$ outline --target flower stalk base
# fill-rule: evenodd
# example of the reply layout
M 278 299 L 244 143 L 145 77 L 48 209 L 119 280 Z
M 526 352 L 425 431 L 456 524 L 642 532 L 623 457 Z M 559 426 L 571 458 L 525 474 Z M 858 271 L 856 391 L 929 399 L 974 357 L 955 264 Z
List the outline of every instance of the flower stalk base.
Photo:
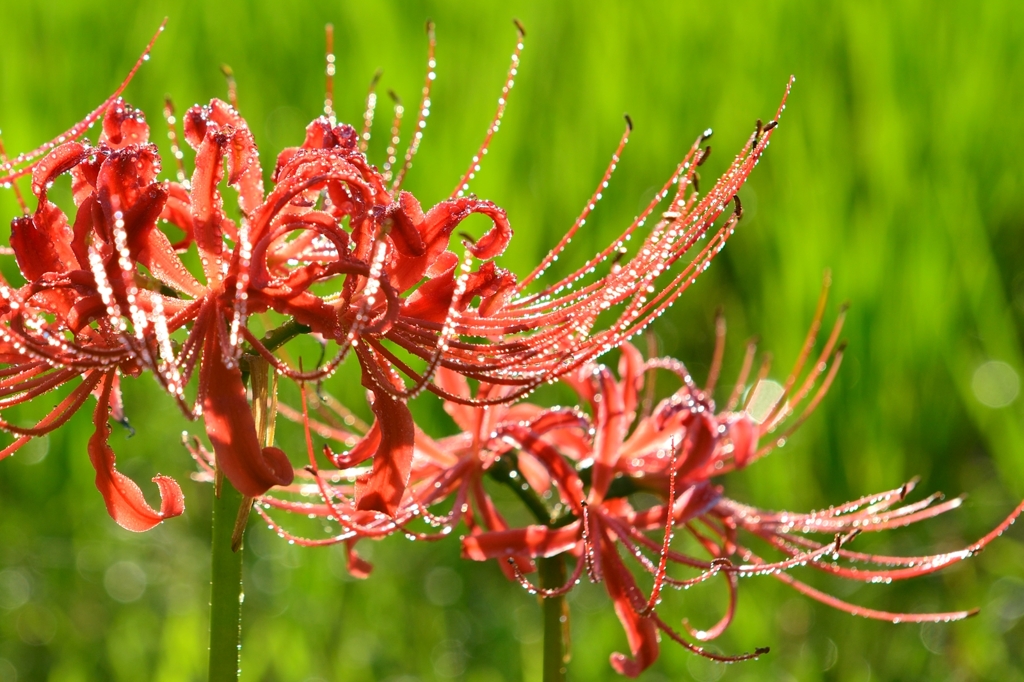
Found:
M 570 657 L 569 649 L 570 637 L 569 612 L 567 603 L 564 596 L 541 598 L 543 613 L 543 682 L 562 682 L 566 681 L 567 664 Z M 566 569 L 564 557 L 560 556 L 538 559 L 538 568 L 542 587 L 550 589 L 561 587 L 566 581 Z
M 242 564 L 242 553 L 232 551 L 232 539 L 239 507 L 243 500 L 242 496 L 223 476 L 218 476 L 217 493 L 214 498 L 212 520 L 212 579 L 210 625 L 209 682 L 235 682 L 239 676 L 240 636 L 241 632 Z

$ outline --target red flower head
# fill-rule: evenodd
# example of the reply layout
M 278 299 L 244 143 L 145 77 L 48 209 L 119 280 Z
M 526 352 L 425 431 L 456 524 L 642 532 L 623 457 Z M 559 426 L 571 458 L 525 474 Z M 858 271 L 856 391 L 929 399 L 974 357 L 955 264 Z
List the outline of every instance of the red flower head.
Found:
M 96 483 L 114 520 L 129 530 L 142 531 L 183 512 L 183 498 L 178 484 L 166 476 L 155 477 L 163 500 L 159 511 L 150 508 L 137 485 L 115 469 L 115 456 L 108 444 L 108 415 L 126 424 L 119 393 L 121 376 L 137 376 L 146 368 L 156 369 L 163 379 L 168 363 L 174 364 L 165 320 L 182 309 L 181 302 L 138 284 L 136 262 L 143 261 L 155 275 L 160 272 L 158 231 L 152 229 L 160 212 L 163 188 L 153 182 L 160 165 L 154 146 L 147 144 L 148 129 L 140 115 L 117 99 L 127 80 L 109 100 L 63 136 L 3 166 L 5 184 L 31 173 L 31 190 L 37 201 L 37 210 L 12 221 L 11 246 L 26 284 L 16 289 L 4 283 L 0 287 L 0 358 L 4 362 L 3 407 L 24 403 L 80 378 L 80 384 L 33 428 L 0 422 L 0 427 L 18 436 L 0 455 L 6 458 L 31 439 L 60 427 L 82 406 L 91 392 L 98 397 L 94 418 L 96 430 L 87 447 L 96 473 Z M 72 188 L 78 213 L 73 223 L 47 196 L 55 177 L 71 172 Z M 74 140 L 103 115 L 103 126 L 97 147 L 91 148 Z
M 418 148 L 430 103 L 434 42 L 430 32 L 428 72 L 414 138 L 397 173 L 398 109 L 387 162 L 381 172 L 364 155 L 373 108 L 368 108 L 363 134 L 326 116 L 310 123 L 303 145 L 281 152 L 266 193 L 254 137 L 235 107 L 219 100 L 189 109 L 183 118 L 185 140 L 195 151 L 195 168 L 189 181 L 180 165 L 178 182 L 157 180 L 161 163 L 143 116 L 118 99 L 128 80 L 98 109 L 57 139 L 4 165 L 4 184 L 31 173 L 38 206 L 34 216 L 15 219 L 11 243 L 27 283 L 23 299 L 45 288 L 50 321 L 24 306 L 10 313 L 7 327 L 13 353 L 40 342 L 33 329 L 46 328 L 45 349 L 30 351 L 62 378 L 56 383 L 34 382 L 16 395 L 21 403 L 77 376 L 99 383 L 96 371 L 113 372 L 104 387 L 149 368 L 189 418 L 202 415 L 221 470 L 245 495 L 258 496 L 293 479 L 286 454 L 273 446 L 261 447 L 245 397 L 243 354 L 261 354 L 280 373 L 301 381 L 329 376 L 350 352 L 355 351 L 376 420 L 358 451 L 372 456 L 372 469 L 359 479 L 354 502 L 359 510 L 398 515 L 412 471 L 415 429 L 406 401 L 423 390 L 472 406 L 512 402 L 547 382 L 573 372 L 623 342 L 659 316 L 721 249 L 742 214 L 736 194 L 769 142 L 778 118 L 756 130 L 726 173 L 703 197 L 696 190 L 696 170 L 711 150 L 701 146 L 711 131 L 701 135 L 649 207 L 610 245 L 564 280 L 529 295 L 525 290 L 561 252 L 592 211 L 628 139 L 628 128 L 594 197 L 558 246 L 521 282 L 493 262 L 507 247 L 513 231 L 501 207 L 465 194 L 500 120 L 518 67 L 522 28 L 496 113 L 478 154 L 451 196 L 426 211 L 401 185 Z M 311 373 L 294 369 L 274 355 L 277 346 L 291 336 L 310 331 L 336 347 L 334 359 Z M 450 392 L 433 379 L 440 369 L 491 385 L 510 387 L 482 400 Z M 476 212 L 491 218 L 492 228 L 457 254 L 450 241 L 462 221 Z M 71 173 L 76 211 L 72 220 L 46 198 L 50 182 Z M 674 188 L 673 199 L 631 257 L 625 246 Z M 259 339 L 249 320 L 270 310 L 287 318 L 286 324 Z M 228 217 L 221 194 L 224 183 L 237 191 L 240 222 Z M 38 428 L 48 428 L 80 407 L 90 387 Z M 96 146 L 80 141 L 87 128 L 102 117 L 104 127 Z M 180 254 L 195 245 L 202 267 L 192 273 Z M 198 366 L 197 397 L 190 405 L 183 395 Z M 185 235 L 172 244 L 160 221 L 176 227 Z M 64 352 L 64 334 L 74 337 L 73 357 Z M 737 209 L 717 228 L 716 223 L 733 200 Z M 610 314 L 615 321 L 598 327 L 598 316 Z M 605 275 L 594 274 L 608 259 L 613 261 Z M 9 370 L 20 377 L 25 369 L 17 363 Z
M 618 380 L 603 366 L 589 365 L 567 380 L 590 405 L 594 426 L 593 446 L 582 458 L 576 449 L 565 449 L 543 436 L 522 435 L 516 445 L 538 459 L 558 492 L 562 513 L 541 525 L 464 536 L 463 555 L 474 560 L 498 559 L 521 565 L 523 555 L 534 558 L 568 555 L 576 558 L 575 569 L 564 587 L 536 588 L 516 569 L 518 580 L 532 592 L 548 598 L 569 592 L 586 570 L 592 582 L 604 582 L 627 636 L 631 655 L 613 654 L 610 662 L 618 672 L 635 677 L 657 658 L 659 630 L 695 653 L 717 660 L 741 660 L 767 651 L 731 657 L 711 653 L 675 632 L 656 612 L 664 587 L 684 588 L 720 574 L 727 580 L 730 598 L 724 617 L 710 629 L 696 630 L 683 621 L 691 639 L 712 640 L 727 629 L 735 609 L 739 578 L 767 574 L 822 602 L 857 615 L 901 622 L 947 621 L 967 617 L 974 612 L 903 614 L 858 607 L 812 588 L 788 574 L 788 570 L 806 565 L 847 578 L 869 582 L 898 580 L 927 574 L 976 554 L 1010 525 L 1024 509 L 1024 503 L 991 533 L 964 550 L 934 556 L 894 557 L 850 551 L 847 546 L 859 533 L 885 530 L 927 519 L 959 506 L 960 498 L 939 504 L 937 494 L 915 503 L 902 504 L 914 484 L 818 512 L 797 513 L 765 511 L 733 501 L 711 479 L 721 473 L 747 464 L 785 441 L 785 435 L 760 448 L 757 441 L 788 421 L 786 435 L 810 414 L 827 391 L 842 358 L 842 347 L 836 347 L 842 315 L 808 375 L 798 382 L 815 341 L 825 295 L 803 351 L 780 396 L 753 414 L 745 408 L 735 412 L 755 354 L 752 345 L 726 411 L 718 412 L 712 398 L 724 342 L 724 322 L 719 324 L 719 340 L 707 387 L 698 389 L 683 364 L 669 358 L 644 361 L 634 347 L 624 344 Z M 640 413 L 640 392 L 648 371 L 669 368 L 682 379 L 683 386 L 645 415 Z M 688 533 L 708 553 L 705 559 L 672 549 L 674 533 Z M 783 555 L 777 560 L 764 559 L 746 546 L 743 533 L 763 539 Z M 630 494 L 641 491 L 657 494 L 665 501 L 645 509 L 634 507 Z M 672 565 L 697 572 L 689 577 L 669 577 Z M 646 595 L 635 573 L 646 575 L 653 585 Z M 635 558 L 639 572 L 627 566 L 619 551 Z M 806 404 L 799 416 L 790 419 L 796 408 Z M 859 563 L 861 567 L 846 566 L 843 560 Z

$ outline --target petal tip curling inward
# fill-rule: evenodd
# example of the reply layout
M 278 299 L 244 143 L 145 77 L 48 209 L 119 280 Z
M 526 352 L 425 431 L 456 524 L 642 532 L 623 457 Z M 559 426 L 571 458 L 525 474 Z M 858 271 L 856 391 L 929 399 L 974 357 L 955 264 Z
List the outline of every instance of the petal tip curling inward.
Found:
M 106 379 L 99 395 L 94 417 L 95 430 L 89 441 L 88 448 L 90 459 L 96 471 L 95 484 L 103 497 L 109 514 L 114 521 L 127 530 L 135 532 L 143 532 L 151 529 L 166 519 L 181 515 L 184 510 L 184 498 L 179 484 L 170 477 L 159 475 L 153 479 L 160 491 L 161 503 L 159 512 L 147 503 L 139 485 L 115 469 L 115 455 L 108 443 L 110 429 L 108 423 L 109 403 L 114 374 L 110 373 Z

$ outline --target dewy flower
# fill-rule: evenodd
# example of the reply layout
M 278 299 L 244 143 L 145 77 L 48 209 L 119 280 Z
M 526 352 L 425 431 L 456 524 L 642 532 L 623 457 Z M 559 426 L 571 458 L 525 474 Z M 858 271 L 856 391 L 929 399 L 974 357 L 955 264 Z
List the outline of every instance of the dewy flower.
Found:
M 660 631 L 698 655 L 731 662 L 761 655 L 765 649 L 738 656 L 716 654 L 699 645 L 720 636 L 733 620 L 740 578 L 770 575 L 817 600 L 851 614 L 897 622 L 935 622 L 965 618 L 974 612 L 898 613 L 856 606 L 812 587 L 790 573 L 805 566 L 855 581 L 884 582 L 926 575 L 974 555 L 1009 527 L 1024 509 L 1023 503 L 989 534 L 962 550 L 927 556 L 899 557 L 853 551 L 849 546 L 859 533 L 891 530 L 933 517 L 960 506 L 961 497 L 944 502 L 939 494 L 909 503 L 914 483 L 819 511 L 800 513 L 763 510 L 732 500 L 714 479 L 757 460 L 783 444 L 826 395 L 842 360 L 842 312 L 816 357 L 812 356 L 826 302 L 825 291 L 800 355 L 780 393 L 766 405 L 753 404 L 770 367 L 765 361 L 750 384 L 756 348 L 750 343 L 738 377 L 721 410 L 713 400 L 725 341 L 724 321 L 719 321 L 717 345 L 707 383 L 699 388 L 682 362 L 669 358 L 644 359 L 632 345 L 623 344 L 618 380 L 607 367 L 592 363 L 563 378 L 589 411 L 521 402 L 511 407 L 487 402 L 515 388 L 481 383 L 474 397 L 463 377 L 441 368 L 437 383 L 457 398 L 444 405 L 461 431 L 437 441 L 417 429 L 411 477 L 396 516 L 386 520 L 357 510 L 354 482 L 367 455 L 360 433 L 367 428 L 329 397 L 317 398 L 312 419 L 303 390 L 303 411 L 284 409 L 287 416 L 306 425 L 309 465 L 297 473 L 297 485 L 261 497 L 260 513 L 281 536 L 306 547 L 345 542 L 352 574 L 365 578 L 370 567 L 353 551 L 357 541 L 399 532 L 414 540 L 438 540 L 463 525 L 462 554 L 472 560 L 496 559 L 508 576 L 544 599 L 565 595 L 584 577 L 604 584 L 628 638 L 629 654 L 612 654 L 611 665 L 620 673 L 635 677 L 658 658 Z M 717 576 L 727 581 L 729 600 L 723 616 L 714 626 L 698 631 L 684 621 L 689 638 L 671 628 L 657 612 L 665 587 L 686 588 Z M 508 484 L 538 521 L 525 527 L 511 527 L 488 493 L 489 484 Z M 526 579 L 535 559 L 563 555 L 576 562 L 563 586 L 536 587 Z M 680 388 L 656 405 L 645 405 L 644 386 L 666 370 L 682 382 Z M 282 511 L 323 521 L 325 535 L 312 539 L 285 528 L 274 513 Z M 338 451 L 326 444 L 322 452 L 333 468 L 318 464 L 312 433 L 337 444 Z M 759 538 L 782 556 L 768 558 L 752 550 L 748 538 Z M 703 551 L 703 556 L 677 549 L 679 532 L 690 537 Z M 193 445 L 193 451 L 212 481 L 213 455 Z M 660 497 L 660 503 L 636 507 L 639 491 Z
M 224 249 L 224 237 L 238 238 L 237 230 L 223 215 L 217 186 L 224 157 L 228 156 L 229 183 L 239 188 L 243 212 L 262 197 L 262 181 L 248 129 L 230 109 L 215 102 L 209 109 L 189 112 L 187 131 L 200 159 L 190 193 L 177 183 L 157 181 L 160 160 L 143 117 L 118 97 L 123 85 L 113 97 L 65 135 L 13 163 L 29 163 L 9 173 L 5 182 L 31 172 L 31 189 L 39 204 L 34 214 L 13 220 L 11 246 L 26 284 L 16 292 L 6 288 L 3 336 L 9 347 L 8 404 L 23 403 L 80 375 L 84 382 L 30 432 L 5 423 L 6 429 L 24 434 L 5 455 L 31 437 L 56 428 L 78 409 L 94 386 L 99 397 L 89 455 L 97 469 L 97 484 L 115 521 L 131 530 L 145 530 L 182 510 L 181 490 L 171 478 L 157 477 L 164 501 L 159 514 L 148 507 L 137 487 L 113 469 L 113 455 L 106 443 L 111 396 L 120 379 L 149 368 L 190 418 L 205 412 L 206 431 L 217 449 L 224 452 L 221 465 L 235 486 L 250 495 L 292 480 L 285 454 L 275 448 L 259 449 L 238 366 L 237 323 L 246 288 L 237 286 L 231 252 Z M 158 224 L 161 219 L 180 226 L 197 244 L 204 266 L 206 285 L 195 280 Z M 46 196 L 56 177 L 70 172 L 76 216 L 71 220 Z M 187 405 L 183 392 L 201 355 L 202 361 L 196 405 Z M 95 147 L 76 140 L 101 115 L 103 129 Z M 188 332 L 176 351 L 172 333 Z M 41 160 L 32 160 L 52 148 Z
M 973 611 L 921 614 L 888 612 L 856 606 L 807 585 L 789 574 L 790 569 L 807 566 L 849 579 L 870 582 L 898 580 L 928 574 L 974 555 L 1009 527 L 1024 509 L 1024 502 L 992 532 L 963 550 L 928 556 L 898 557 L 851 551 L 847 546 L 858 534 L 898 528 L 959 507 L 960 498 L 941 503 L 940 494 L 905 504 L 914 483 L 825 510 L 807 513 L 765 511 L 729 499 L 712 478 L 767 454 L 809 415 L 829 387 L 841 360 L 842 350 L 837 344 L 841 317 L 807 376 L 798 380 L 815 340 L 822 305 L 803 351 L 780 396 L 758 415 L 738 406 L 755 353 L 752 345 L 725 411 L 717 411 L 713 396 L 724 340 L 724 322 L 707 386 L 698 388 L 681 362 L 669 359 L 643 360 L 633 347 L 624 345 L 618 381 L 605 366 L 589 365 L 567 380 L 591 407 L 595 433 L 591 449 L 581 459 L 577 448 L 565 449 L 541 434 L 515 438 L 517 446 L 540 460 L 557 492 L 562 513 L 544 525 L 467 535 L 462 540 L 464 556 L 477 560 L 497 559 L 520 565 L 523 555 L 535 558 L 567 555 L 575 558 L 575 569 L 564 587 L 536 588 L 517 570 L 517 579 L 532 592 L 548 598 L 568 592 L 586 571 L 591 581 L 604 583 L 627 635 L 631 655 L 613 654 L 610 662 L 618 672 L 635 677 L 657 658 L 659 630 L 695 653 L 717 660 L 740 660 L 766 651 L 738 656 L 720 656 L 686 640 L 656 614 L 664 587 L 684 588 L 721 574 L 728 583 L 729 601 L 725 614 L 715 626 L 699 632 L 684 622 L 691 638 L 706 642 L 724 633 L 734 614 L 739 578 L 767 574 L 826 604 L 856 615 L 898 622 L 930 622 L 956 620 L 972 615 Z M 646 374 L 655 369 L 673 369 L 684 385 L 643 416 L 639 397 Z M 688 534 L 707 554 L 703 558 L 672 549 L 675 532 Z M 762 558 L 747 546 L 744 534 L 764 540 L 784 556 L 774 560 Z M 635 508 L 630 494 L 642 491 L 658 495 L 664 501 L 648 508 Z M 668 575 L 672 565 L 695 572 L 686 578 Z M 763 446 L 758 442 L 780 426 L 787 430 Z M 635 572 L 653 585 L 645 595 Z M 619 549 L 636 560 L 630 570 Z M 802 404 L 802 413 L 790 419 Z
M 427 75 L 414 137 L 399 169 L 397 154 L 400 106 L 383 172 L 364 156 L 375 98 L 372 94 L 362 133 L 325 115 L 308 125 L 303 145 L 281 152 L 266 193 L 255 139 L 234 105 L 217 100 L 189 109 L 183 117 L 184 138 L 195 151 L 195 168 L 189 180 L 179 164 L 178 182 L 157 180 L 161 163 L 143 116 L 119 99 L 135 69 L 111 98 L 62 136 L 0 167 L 4 186 L 30 174 L 37 211 L 13 222 L 12 246 L 27 285 L 10 293 L 2 326 L 11 359 L 7 405 L 25 402 L 82 375 L 75 397 L 17 441 L 56 427 L 78 409 L 96 384 L 107 395 L 121 379 L 149 369 L 189 418 L 202 417 L 222 471 L 238 490 L 253 498 L 293 479 L 287 455 L 274 446 L 261 447 L 245 397 L 243 353 L 261 354 L 280 373 L 298 380 L 322 379 L 354 351 L 376 418 L 359 451 L 372 458 L 372 469 L 357 482 L 356 508 L 396 516 L 411 474 L 415 429 L 406 401 L 425 389 L 468 406 L 510 402 L 617 347 L 660 315 L 709 263 L 732 232 L 742 212 L 736 194 L 768 144 L 779 116 L 755 131 L 727 171 L 704 196 L 696 192 L 696 170 L 710 152 L 701 136 L 651 203 L 617 239 L 571 275 L 535 293 L 525 293 L 585 223 L 610 176 L 629 134 L 627 129 L 600 186 L 576 223 L 541 264 L 521 281 L 494 263 L 510 242 L 512 230 L 504 209 L 466 193 L 500 120 L 517 71 L 522 30 L 485 142 L 451 196 L 426 211 L 401 185 L 418 148 L 430 106 L 434 44 L 431 31 Z M 298 333 L 312 333 L 335 347 L 334 359 L 309 373 L 291 367 L 275 355 L 276 346 Z M 433 380 L 439 369 L 510 389 L 486 400 L 452 394 Z M 489 217 L 493 226 L 479 239 L 464 238 L 462 255 L 450 243 L 461 222 L 474 213 Z M 63 174 L 71 174 L 76 213 L 71 219 L 47 198 L 50 185 Z M 174 502 L 158 515 L 139 507 L 145 521 L 114 514 L 125 527 L 143 528 L 181 508 Z M 237 191 L 240 221 L 229 218 L 221 192 L 224 184 Z M 256 315 L 267 330 L 272 310 L 286 322 L 262 338 L 249 326 Z M 95 147 L 81 140 L 88 128 L 102 117 L 104 129 Z M 656 222 L 630 257 L 625 245 L 649 221 Z M 180 254 L 194 246 L 202 267 L 192 272 Z M 191 405 L 184 395 L 198 368 L 196 398 Z M 172 243 L 163 226 L 174 225 L 185 236 Z M 180 498 L 176 485 L 161 477 L 163 491 Z M 732 201 L 737 208 L 720 226 L 714 226 Z M 667 209 L 655 219 L 655 210 L 671 194 Z M 615 318 L 599 326 L 602 314 Z

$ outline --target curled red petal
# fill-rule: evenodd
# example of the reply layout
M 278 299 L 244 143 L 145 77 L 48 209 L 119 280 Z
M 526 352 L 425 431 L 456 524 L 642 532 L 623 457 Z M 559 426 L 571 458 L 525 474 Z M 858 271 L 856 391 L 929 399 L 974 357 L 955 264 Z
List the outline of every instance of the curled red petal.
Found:
M 749 462 L 756 452 L 758 443 L 758 428 L 745 412 L 728 425 L 728 435 L 733 447 L 733 459 L 737 468 L 743 468 Z
M 682 445 L 682 455 L 677 467 L 677 475 L 683 482 L 692 482 L 691 478 L 699 479 L 703 477 L 703 467 L 711 459 L 717 440 L 717 425 L 713 417 L 701 412 L 690 421 L 684 443 Z
M 362 579 L 368 578 L 374 566 L 364 559 L 356 552 L 355 547 L 356 539 L 345 540 L 345 550 L 347 558 L 347 569 L 350 575 L 355 578 Z
M 60 175 L 81 163 L 87 156 L 89 152 L 83 144 L 76 142 L 68 142 L 53 149 L 47 156 L 43 158 L 33 170 L 31 187 L 34 194 L 38 197 L 43 198 L 49 188 L 51 182 Z
M 488 260 L 503 253 L 512 236 L 512 230 L 504 210 L 489 201 L 473 199 L 467 197 L 444 201 L 433 207 L 426 215 L 423 231 L 423 240 L 429 245 L 444 242 L 459 223 L 473 213 L 480 213 L 492 219 L 493 225 L 479 240 L 467 247 L 473 255 L 482 260 Z
M 657 626 L 653 619 L 639 615 L 629 594 L 639 595 L 639 591 L 632 576 L 623 564 L 613 544 L 603 539 L 600 543 L 600 555 L 604 568 L 605 584 L 617 615 L 625 631 L 632 657 L 617 652 L 610 655 L 610 663 L 617 673 L 631 677 L 636 677 L 653 663 L 659 653 Z
M 104 498 L 108 512 L 115 522 L 127 530 L 138 532 L 150 530 L 165 519 L 181 515 L 184 510 L 184 498 L 179 485 L 172 478 L 159 475 L 153 479 L 160 491 L 161 503 L 159 511 L 153 509 L 146 501 L 140 488 L 133 481 L 115 469 L 115 455 L 108 443 L 110 430 L 108 419 L 114 374 L 110 371 L 104 379 L 103 389 L 99 395 L 94 417 L 95 430 L 89 441 L 88 448 L 90 459 L 96 472 L 96 486 Z
M 389 207 L 386 224 L 391 226 L 390 236 L 399 252 L 411 256 L 423 256 L 426 250 L 426 246 L 419 231 L 423 221 L 423 214 L 419 203 L 410 192 L 402 191 L 398 202 Z
M 245 495 L 253 497 L 261 495 L 275 485 L 288 485 L 293 481 L 294 471 L 285 453 L 276 447 L 260 448 L 253 417 L 247 401 L 240 371 L 237 367 L 228 368 L 221 357 L 215 333 L 207 336 L 203 360 L 205 394 L 203 404 L 206 431 L 214 448 L 218 467 L 235 487 Z
M 107 108 L 102 123 L 102 133 L 99 145 L 119 149 L 129 145 L 146 143 L 149 139 L 149 128 L 142 113 L 118 97 Z
M 415 436 L 415 427 L 410 411 L 404 402 L 393 397 L 374 383 L 364 363 L 373 362 L 360 353 L 359 357 L 363 370 L 363 384 L 375 394 L 372 409 L 379 425 L 380 441 L 374 456 L 371 473 L 357 481 L 356 492 L 357 506 L 359 510 L 377 511 L 395 517 L 410 478 Z
M 379 423 L 375 421 L 370 430 L 354 446 L 344 453 L 334 453 L 329 447 L 325 445 L 324 453 L 334 466 L 341 470 L 357 466 L 372 456 L 379 450 L 381 441 L 381 433 Z
M 41 203 L 34 216 L 22 216 L 12 220 L 10 242 L 20 270 L 29 281 L 37 280 L 47 272 L 64 272 L 77 266 L 77 261 L 71 248 L 71 231 L 68 226 L 67 218 L 57 206 L 47 201 Z

